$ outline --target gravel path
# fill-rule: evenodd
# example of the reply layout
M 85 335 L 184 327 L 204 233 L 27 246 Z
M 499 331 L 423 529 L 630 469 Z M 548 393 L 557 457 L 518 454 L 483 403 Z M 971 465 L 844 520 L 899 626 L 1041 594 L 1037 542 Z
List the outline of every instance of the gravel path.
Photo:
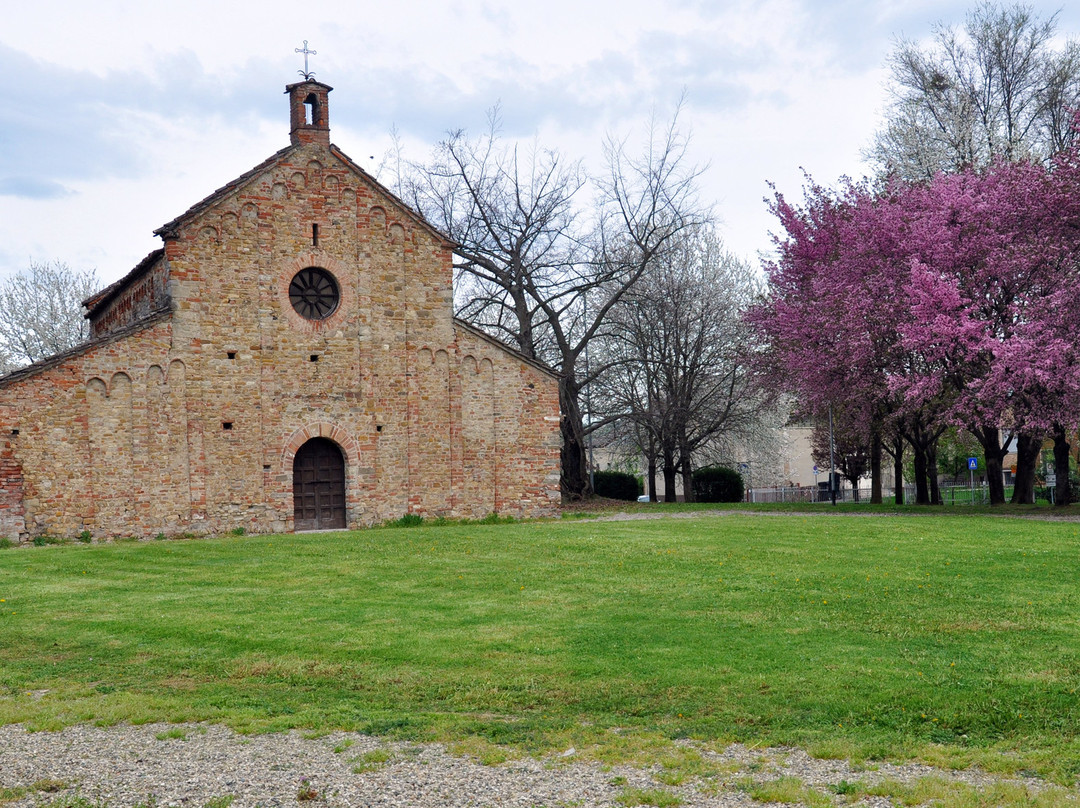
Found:
M 524 808 L 618 806 L 631 789 L 656 790 L 680 797 L 682 806 L 761 806 L 736 784 L 749 776 L 758 782 L 788 775 L 821 789 L 848 779 L 872 782 L 887 778 L 908 782 L 931 775 L 982 787 L 995 781 L 989 776 L 975 771 L 944 772 L 920 765 L 876 765 L 870 769 L 857 769 L 845 762 L 817 760 L 796 749 L 753 750 L 735 744 L 720 754 L 704 752 L 726 773 L 718 780 L 669 786 L 657 779 L 663 770 L 575 762 L 572 749 L 547 761 L 520 759 L 489 767 L 448 753 L 441 745 L 396 743 L 353 733 L 335 733 L 311 740 L 296 732 L 242 737 L 223 727 L 208 725 L 155 725 L 100 728 L 82 724 L 56 732 L 31 733 L 15 725 L 0 727 L 0 789 L 31 789 L 25 796 L 6 803 L 9 808 L 29 808 L 75 793 L 110 808 L 137 806 L 210 806 L 241 808 L 280 806 L 520 806 Z M 886 798 L 866 798 L 859 805 L 891 806 Z

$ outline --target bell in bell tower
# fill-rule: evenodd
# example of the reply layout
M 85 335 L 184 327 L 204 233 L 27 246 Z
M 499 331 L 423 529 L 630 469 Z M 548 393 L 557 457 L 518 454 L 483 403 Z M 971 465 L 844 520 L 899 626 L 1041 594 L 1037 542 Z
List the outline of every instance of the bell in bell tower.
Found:
M 329 121 L 327 95 L 334 88 L 313 79 L 314 73 L 308 70 L 308 56 L 316 53 L 308 49 L 306 40 L 303 49 L 295 49 L 299 53 L 305 53 L 305 69 L 300 72 L 305 81 L 286 86 L 286 92 L 290 97 L 290 116 L 291 122 L 290 137 L 292 145 L 313 143 L 329 146 Z

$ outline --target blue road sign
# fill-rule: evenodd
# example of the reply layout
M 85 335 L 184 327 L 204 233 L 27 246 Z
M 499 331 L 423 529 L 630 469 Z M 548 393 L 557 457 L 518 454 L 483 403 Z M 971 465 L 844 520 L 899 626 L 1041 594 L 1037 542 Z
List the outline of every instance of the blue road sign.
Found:
M 978 459 L 975 457 L 969 457 L 968 460 L 968 466 L 969 470 L 978 470 Z

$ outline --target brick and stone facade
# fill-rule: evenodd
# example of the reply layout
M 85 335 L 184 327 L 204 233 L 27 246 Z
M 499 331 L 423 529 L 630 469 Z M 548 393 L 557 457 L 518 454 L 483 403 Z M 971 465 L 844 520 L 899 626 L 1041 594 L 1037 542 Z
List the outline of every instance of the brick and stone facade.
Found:
M 344 523 L 354 528 L 411 514 L 480 517 L 492 513 L 529 517 L 558 511 L 559 415 L 557 381 L 551 373 L 452 316 L 451 244 L 329 142 L 327 85 L 308 80 L 289 87 L 292 144 L 156 231 L 165 243 L 121 280 L 86 301 L 93 335 L 86 345 L 0 378 L 0 535 L 24 541 L 38 535 L 73 537 L 87 530 L 95 537 L 220 532 L 240 527 L 259 532 L 294 529 L 294 457 L 311 440 L 329 440 L 331 461 L 344 463 Z M 301 315 L 290 298 L 290 283 L 306 268 L 319 268 L 336 282 L 336 309 L 320 320 Z

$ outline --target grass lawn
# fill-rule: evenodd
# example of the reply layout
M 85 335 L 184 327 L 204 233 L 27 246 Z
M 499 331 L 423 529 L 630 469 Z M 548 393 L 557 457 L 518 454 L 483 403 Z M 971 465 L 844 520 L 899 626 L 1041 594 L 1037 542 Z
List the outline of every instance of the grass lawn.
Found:
M 627 758 L 676 738 L 799 745 L 821 756 L 911 757 L 955 767 L 978 763 L 996 771 L 1032 771 L 1071 784 L 1080 770 L 1080 524 L 972 516 L 963 511 L 938 516 L 732 515 L 639 522 L 574 520 L 517 524 L 427 526 L 357 532 L 43 547 L 0 551 L 0 721 L 47 729 L 75 722 L 214 721 L 245 731 L 354 729 L 400 737 L 498 744 L 541 754 L 573 745 L 602 759 Z

